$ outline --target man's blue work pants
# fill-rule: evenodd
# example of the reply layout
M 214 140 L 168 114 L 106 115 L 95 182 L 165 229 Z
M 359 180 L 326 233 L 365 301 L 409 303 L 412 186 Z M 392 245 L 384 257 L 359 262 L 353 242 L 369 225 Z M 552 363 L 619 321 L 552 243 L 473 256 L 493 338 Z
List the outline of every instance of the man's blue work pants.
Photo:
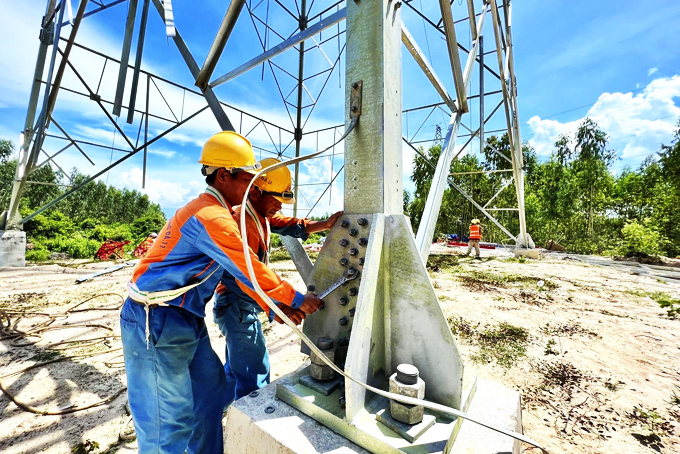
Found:
M 128 387 L 128 397 L 135 427 L 140 454 L 218 454 L 223 454 L 222 415 L 227 402 L 224 371 L 220 361 L 210 344 L 204 319 L 178 307 L 158 307 L 149 309 L 149 333 L 148 348 L 145 334 L 146 326 L 146 315 L 144 306 L 127 299 L 121 311 L 121 330 Z
M 224 369 L 226 374 L 227 392 L 227 402 L 229 403 L 267 385 L 270 381 L 270 372 L 269 357 L 261 324 L 258 318 L 259 308 L 254 302 L 245 301 L 227 290 L 224 294 L 217 294 L 213 312 L 215 321 L 226 338 L 226 348 Z

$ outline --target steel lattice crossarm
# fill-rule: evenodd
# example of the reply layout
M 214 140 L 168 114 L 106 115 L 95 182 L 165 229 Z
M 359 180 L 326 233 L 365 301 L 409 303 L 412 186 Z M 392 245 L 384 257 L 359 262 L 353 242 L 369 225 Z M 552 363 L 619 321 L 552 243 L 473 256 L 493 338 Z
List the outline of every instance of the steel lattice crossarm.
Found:
M 80 189 L 75 187 L 22 220 L 18 215 L 19 200 L 34 171 L 47 164 L 61 170 L 58 160 L 76 150 L 87 165 L 95 165 L 93 150 L 107 149 L 123 155 L 105 166 L 99 166 L 91 179 L 97 178 L 139 153 L 143 156 L 143 187 L 147 172 L 149 147 L 209 109 L 220 127 L 268 140 L 255 146 L 258 151 L 281 157 L 304 155 L 303 143 L 319 142 L 319 135 L 334 136 L 341 130 L 337 127 L 324 127 L 310 130 L 307 126 L 333 75 L 344 62 L 346 2 L 269 1 L 259 2 L 232 0 L 228 6 L 202 66 L 196 61 L 174 20 L 179 13 L 168 0 L 80 1 L 75 11 L 70 0 L 48 0 L 41 28 L 41 40 L 9 211 L 5 216 L 9 228 L 20 228 L 22 223 Z M 422 256 L 426 258 L 446 187 L 453 187 L 519 245 L 529 244 L 524 213 L 522 158 L 512 48 L 510 2 L 496 4 L 496 0 L 470 1 L 463 5 L 440 0 L 438 8 L 405 0 L 400 40 L 440 100 L 406 109 L 405 146 L 419 152 L 420 144 L 441 143 L 443 151 L 437 163 L 431 163 L 436 169 L 417 237 L 417 243 Z M 518 234 L 508 231 L 489 211 L 489 202 L 477 202 L 447 175 L 452 160 L 470 151 L 475 140 L 483 147 L 488 135 L 507 132 L 510 139 L 512 179 L 504 182 L 498 193 L 514 182 L 520 230 Z M 275 92 L 291 123 L 285 126 L 220 101 L 216 92 L 249 75 L 266 72 L 274 80 Z M 123 144 L 116 147 L 73 135 L 67 120 L 60 119 L 58 98 L 66 95 L 87 98 Z M 142 69 L 142 55 L 151 51 L 146 29 L 162 19 L 167 38 L 172 40 L 196 88 Z M 92 48 L 78 37 L 78 30 L 87 18 L 127 5 L 128 12 L 120 27 L 125 32 L 119 55 L 108 55 Z M 331 164 L 325 181 L 303 181 L 296 163 L 294 186 L 297 197 L 293 215 L 298 215 L 299 202 L 305 204 L 309 214 L 326 194 L 331 201 L 333 184 L 341 183 L 345 169 L 340 152 L 334 149 L 323 157 Z M 251 24 L 261 51 L 223 73 L 221 59 L 230 41 L 241 39 L 232 32 L 240 24 Z M 102 65 L 98 83 L 88 80 L 74 54 L 88 53 Z M 442 58 L 433 60 L 427 35 L 420 32 L 421 23 L 444 42 Z M 434 115 L 446 115 L 449 124 L 438 137 L 426 137 L 430 130 L 425 123 Z M 106 70 L 118 72 L 114 89 L 109 93 L 101 88 Z M 172 104 L 173 91 L 182 96 L 182 107 Z M 484 52 L 484 37 L 495 44 L 494 50 Z M 409 132 L 409 121 L 419 124 L 415 133 Z M 135 58 L 130 59 L 135 35 L 137 39 Z M 495 120 L 505 114 L 504 128 Z M 130 127 L 117 120 L 121 113 Z M 317 196 L 309 200 L 306 191 Z M 468 131 L 459 135 L 460 126 Z M 73 17 L 65 16 L 74 9 Z

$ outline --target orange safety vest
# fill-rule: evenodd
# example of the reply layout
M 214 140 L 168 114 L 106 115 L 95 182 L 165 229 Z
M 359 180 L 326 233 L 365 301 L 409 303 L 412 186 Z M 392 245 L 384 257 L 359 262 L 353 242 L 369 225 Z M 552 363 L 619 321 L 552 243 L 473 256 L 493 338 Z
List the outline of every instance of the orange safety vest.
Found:
M 476 224 L 472 224 L 470 227 L 470 235 L 469 239 L 472 240 L 480 240 L 482 239 L 481 228 L 480 226 Z

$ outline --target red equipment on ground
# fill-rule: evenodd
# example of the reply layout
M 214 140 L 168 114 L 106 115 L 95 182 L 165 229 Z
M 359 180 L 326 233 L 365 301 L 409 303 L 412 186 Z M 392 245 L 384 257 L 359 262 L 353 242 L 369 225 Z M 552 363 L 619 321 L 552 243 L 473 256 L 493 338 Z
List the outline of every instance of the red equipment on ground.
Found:
M 454 246 L 467 247 L 468 243 L 450 241 L 446 244 L 449 246 Z M 480 243 L 479 246 L 482 249 L 496 249 L 496 247 L 488 244 Z
M 158 234 L 152 233 L 145 238 L 132 253 L 134 257 L 140 258 L 144 257 L 149 249 L 152 245 Z
M 95 255 L 95 259 L 98 259 L 104 261 L 117 258 L 123 259 L 124 250 L 123 247 L 130 243 L 130 241 L 120 242 L 108 239 L 107 239 L 98 250 Z

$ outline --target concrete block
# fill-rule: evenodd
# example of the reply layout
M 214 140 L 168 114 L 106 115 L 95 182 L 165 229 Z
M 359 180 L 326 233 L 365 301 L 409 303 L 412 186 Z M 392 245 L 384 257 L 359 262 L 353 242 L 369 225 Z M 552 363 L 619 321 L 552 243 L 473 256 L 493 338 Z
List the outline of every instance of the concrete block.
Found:
M 516 248 L 515 251 L 515 256 L 525 256 L 534 259 L 540 259 L 540 250 L 538 249 L 530 249 Z
M 234 402 L 229 408 L 223 422 L 226 454 L 290 454 L 294 453 L 313 454 L 327 453 L 340 454 L 370 454 L 370 452 L 358 446 L 294 408 L 276 398 L 276 391 L 277 381 L 259 390 L 256 397 L 247 396 Z
M 25 258 L 26 252 L 26 233 L 22 231 L 12 230 L 7 230 L 3 231 L 0 231 L 0 267 L 26 267 L 26 262 Z
M 470 401 L 467 413 L 478 417 L 491 424 L 510 430 L 522 433 L 521 404 L 521 398 L 519 392 L 505 387 L 497 383 L 477 378 L 474 393 Z M 450 440 L 443 454 L 455 453 L 494 454 L 520 454 L 521 442 L 505 435 L 469 421 L 463 420 L 454 440 Z

